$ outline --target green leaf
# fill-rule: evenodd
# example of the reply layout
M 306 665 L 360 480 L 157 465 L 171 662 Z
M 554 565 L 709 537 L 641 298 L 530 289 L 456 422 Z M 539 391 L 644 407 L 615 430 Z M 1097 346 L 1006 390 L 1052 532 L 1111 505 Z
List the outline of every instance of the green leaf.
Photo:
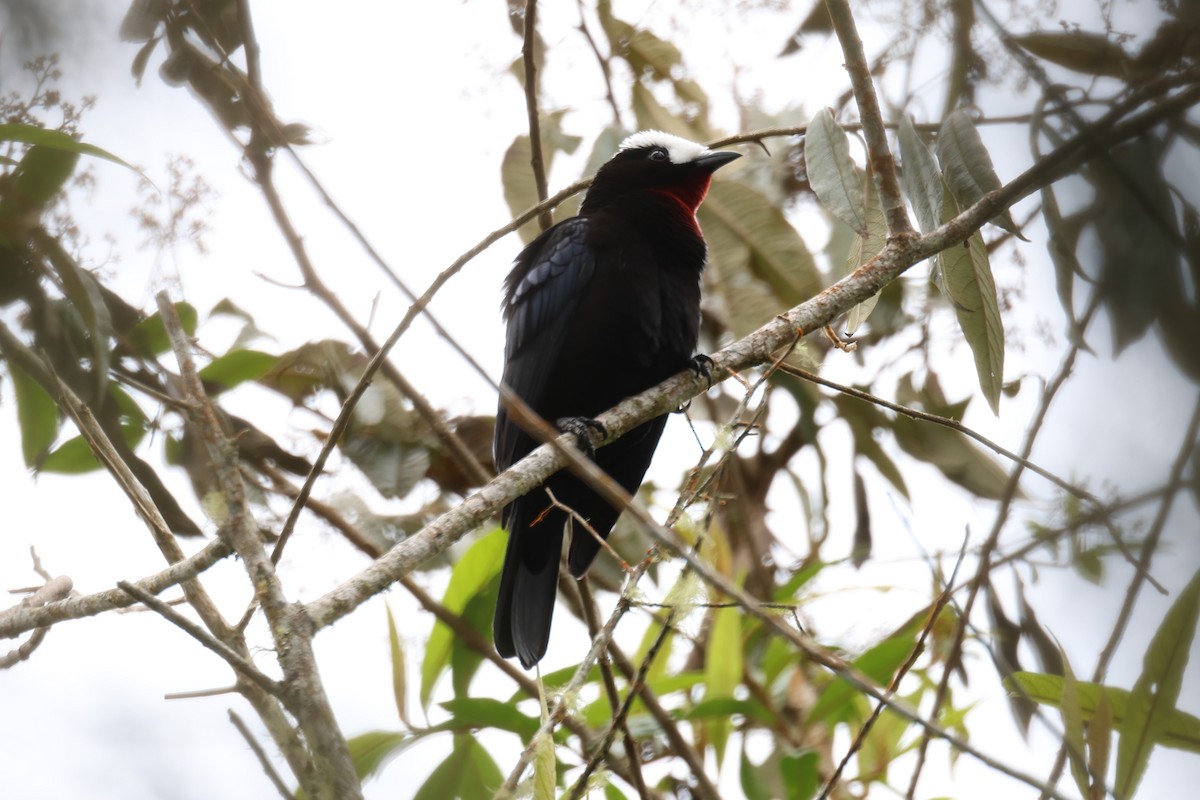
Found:
M 1001 182 L 995 171 L 990 157 L 968 111 L 964 109 L 958 109 L 947 115 L 940 129 L 938 140 L 938 158 L 948 187 L 961 208 L 968 208 L 989 192 L 1001 187 Z M 1027 241 L 1013 220 L 1007 209 L 992 218 L 991 222 Z
M 96 457 L 85 437 L 79 435 L 69 439 L 45 456 L 38 468 L 41 472 L 59 474 L 84 474 L 101 469 L 102 465 Z M 125 443 L 131 450 L 137 447 L 144 438 L 149 426 L 146 416 L 134 399 L 117 385 L 109 383 L 108 392 L 120 409 L 119 423 Z
M 1064 725 L 1064 743 L 1067 749 L 1072 775 L 1082 796 L 1087 798 L 1089 782 L 1085 760 L 1085 747 L 1083 713 L 1078 688 L 1078 683 L 1065 652 L 1061 652 L 1061 662 L 1064 670 L 1063 677 L 1060 709 Z
M 943 195 L 943 182 L 936 161 L 918 132 L 917 132 L 909 115 L 903 115 L 899 123 L 898 136 L 902 164 L 901 183 L 904 192 L 913 208 L 920 230 L 924 233 L 928 233 L 938 227 L 941 221 L 941 211 Z
M 681 720 L 720 719 L 727 719 L 735 715 L 741 715 L 766 727 L 773 727 L 779 722 L 767 708 L 757 701 L 737 699 L 731 696 L 703 700 L 690 708 L 682 710 L 675 715 Z
M 361 781 L 376 774 L 386 762 L 397 755 L 417 739 L 403 732 L 372 731 L 347 739 L 348 749 L 357 774 Z
M 920 620 L 915 620 L 893 635 L 866 651 L 851 662 L 854 667 L 880 685 L 886 685 L 911 652 L 915 642 L 915 636 L 920 627 Z M 814 722 L 829 719 L 833 721 L 848 721 L 853 715 L 853 701 L 859 691 L 839 676 L 824 690 L 809 714 L 809 720 Z
M 810 800 L 815 794 L 821 782 L 819 757 L 816 751 L 809 750 L 803 752 L 784 755 L 780 761 L 780 771 L 783 783 L 787 790 L 786 800 Z
M 760 775 L 761 768 L 754 765 L 750 760 L 743 739 L 743 746 L 740 759 L 739 772 L 739 781 L 746 800 L 772 800 L 770 790 L 764 785 Z
M 412 727 L 407 715 L 407 671 L 403 648 L 398 633 L 390 605 L 385 603 L 387 617 L 390 655 L 392 667 L 392 686 L 394 699 L 399 717 L 406 727 Z
M 724 607 L 716 610 L 706 649 L 705 664 L 705 674 L 706 680 L 704 700 L 733 699 L 735 688 L 742 682 L 743 668 L 743 648 L 741 631 L 742 611 L 735 607 Z M 724 749 L 732 728 L 732 721 L 727 718 L 710 721 L 705 725 L 715 750 L 718 764 L 723 761 Z
M 96 146 L 77 141 L 64 132 L 21 123 L 12 123 L 8 124 L 0 124 L 0 141 L 18 142 L 72 153 L 100 158 L 123 166 L 145 177 L 141 172 L 118 157 Z
M 499 575 L 495 575 L 481 591 L 470 599 L 461 615 L 462 621 L 486 639 L 491 636 L 491 623 L 498 596 L 499 586 Z M 484 655 L 471 647 L 463 640 L 456 635 L 451 652 L 450 665 L 453 689 L 456 697 L 469 697 L 470 683 L 484 659 Z
M 915 745 L 902 746 L 901 741 L 910 728 L 910 722 L 889 709 L 884 708 L 867 734 L 857 755 L 859 779 L 865 782 L 877 781 L 886 783 L 888 778 L 888 769 L 895 759 Z
M 1078 681 L 1077 688 L 1084 721 L 1091 724 L 1099 713 L 1098 709 L 1105 701 L 1110 707 L 1109 713 L 1114 723 L 1121 724 L 1127 717 L 1126 713 L 1130 692 L 1120 688 Z M 1009 692 L 1017 692 L 1041 704 L 1057 708 L 1061 707 L 1062 685 L 1063 680 L 1061 676 L 1038 673 L 1018 672 L 1003 680 Z M 1200 754 L 1200 718 L 1179 710 L 1174 710 L 1168 716 L 1166 724 L 1155 743 L 1163 746 Z
M 1144 656 L 1143 669 L 1130 694 L 1124 719 L 1121 724 L 1116 764 L 1116 776 L 1113 792 L 1117 800 L 1132 797 L 1143 775 L 1154 746 L 1165 734 L 1175 713 L 1183 678 L 1200 613 L 1200 571 L 1197 571 L 1189 583 L 1172 604 L 1155 634 Z
M 239 349 L 227 353 L 215 359 L 199 371 L 200 378 L 208 383 L 215 384 L 225 389 L 230 389 L 243 382 L 256 380 L 264 375 L 278 363 L 279 356 L 257 350 Z
M 473 736 L 466 735 L 455 736 L 454 749 L 448 757 L 438 765 L 414 795 L 414 800 L 450 800 L 457 797 L 466 800 L 490 800 L 494 792 L 503 784 L 503 777 L 494 761 Z
M 170 350 L 171 345 L 160 314 L 158 312 L 139 322 L 128 332 L 128 344 L 140 355 L 146 357 L 154 357 Z M 185 301 L 174 304 L 176 313 L 186 334 L 190 336 L 194 336 L 198 323 L 198 315 L 195 307 Z
M 785 602 L 799 598 L 798 592 L 822 571 L 829 563 L 816 558 L 798 570 L 784 583 L 775 590 L 773 597 L 776 602 Z
M 850 226 L 862 239 L 869 236 L 866 206 L 866 195 L 863 189 L 863 177 L 850 155 L 847 135 L 836 121 L 828 108 L 822 108 L 809 123 L 804 141 L 805 164 L 811 188 L 826 209 Z
M 537 737 L 534 758 L 534 800 L 554 800 L 557 777 L 553 739 L 547 732 Z M 549 724 L 549 714 L 544 684 L 539 680 L 538 684 L 540 717 L 540 726 Z
M 488 583 L 501 569 L 507 536 L 498 527 L 476 541 L 463 555 L 453 569 L 442 603 L 452 613 L 461 614 L 471 599 L 486 587 Z M 455 636 L 450 628 L 440 621 L 435 621 L 426 648 L 422 666 L 420 698 L 423 707 L 428 708 L 436 681 L 449 664 Z
M 21 159 L 15 172 L 16 178 L 15 188 L 20 203 L 28 203 L 28 207 L 41 208 L 62 190 L 67 181 L 73 173 L 79 157 L 78 153 L 40 146 L 35 146 L 30 148 Z
M 79 266 L 75 260 L 62 246 L 58 240 L 42 233 L 37 238 L 39 247 L 44 251 L 61 280 L 66 297 L 85 323 L 88 338 L 91 348 L 91 373 L 95 382 L 97 398 L 104 395 L 108 383 L 108 373 L 111 356 L 109 348 L 109 340 L 112 334 L 112 321 L 99 284 L 91 273 Z
M 1092 783 L 1098 785 L 1106 781 L 1111 750 L 1111 740 L 1114 722 L 1112 709 L 1107 692 L 1100 692 L 1098 702 L 1087 729 L 1088 769 L 1093 779 Z
M 452 719 L 436 726 L 440 729 L 462 731 L 469 729 L 494 728 L 511 732 L 520 736 L 523 742 L 527 744 L 539 728 L 539 721 L 535 718 L 518 711 L 514 705 L 490 698 L 458 698 L 438 704 L 452 715 Z
M 1000 315 L 998 299 L 986 247 L 979 231 L 971 235 L 965 246 L 952 246 L 939 254 L 944 287 L 953 306 L 961 329 L 973 354 L 980 387 L 994 413 L 998 414 L 998 408 L 1003 382 L 1004 352 L 1004 330 Z M 944 198 L 943 220 L 950 220 L 959 212 L 954 199 L 947 191 Z
M 16 400 L 18 421 L 22 439 L 22 453 L 26 467 L 39 469 L 39 463 L 58 435 L 60 421 L 57 406 L 53 397 L 35 380 L 9 358 L 8 363 Z

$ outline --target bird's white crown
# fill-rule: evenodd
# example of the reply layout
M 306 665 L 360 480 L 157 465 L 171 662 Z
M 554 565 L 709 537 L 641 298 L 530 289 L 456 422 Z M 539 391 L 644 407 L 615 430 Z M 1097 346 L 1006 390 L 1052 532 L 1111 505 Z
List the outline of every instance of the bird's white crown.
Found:
M 675 164 L 686 164 L 712 152 L 707 147 L 684 138 L 658 130 L 646 130 L 632 134 L 621 143 L 619 151 L 647 148 L 660 147 L 665 149 L 671 162 Z

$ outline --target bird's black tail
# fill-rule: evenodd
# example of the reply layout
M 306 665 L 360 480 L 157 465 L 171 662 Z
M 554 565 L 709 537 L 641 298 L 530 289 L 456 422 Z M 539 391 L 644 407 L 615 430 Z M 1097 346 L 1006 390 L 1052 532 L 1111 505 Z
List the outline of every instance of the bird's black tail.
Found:
M 555 508 L 546 509 L 547 502 L 544 491 L 536 490 L 529 495 L 514 502 L 510 507 L 506 522 L 509 536 L 496 609 L 493 632 L 496 650 L 503 657 L 517 656 L 527 670 L 541 659 L 546 652 L 556 598 L 563 534 L 566 515 L 562 510 Z

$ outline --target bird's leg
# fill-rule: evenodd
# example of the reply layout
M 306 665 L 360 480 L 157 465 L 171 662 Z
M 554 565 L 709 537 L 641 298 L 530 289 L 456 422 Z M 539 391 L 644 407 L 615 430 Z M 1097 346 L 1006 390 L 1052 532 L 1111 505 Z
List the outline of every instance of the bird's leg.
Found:
M 564 417 L 556 419 L 556 426 L 560 432 L 570 434 L 575 437 L 577 447 L 590 458 L 595 458 L 595 448 L 592 443 L 591 432 L 596 432 L 603 438 L 608 436 L 606 427 L 594 418 L 578 416 L 576 417 Z
M 713 361 L 708 355 L 702 354 L 698 354 L 688 361 L 687 368 L 691 371 L 706 379 L 708 389 L 711 389 L 713 385 L 712 375 Z M 683 413 L 690 407 L 691 401 L 688 401 L 677 408 L 674 413 Z

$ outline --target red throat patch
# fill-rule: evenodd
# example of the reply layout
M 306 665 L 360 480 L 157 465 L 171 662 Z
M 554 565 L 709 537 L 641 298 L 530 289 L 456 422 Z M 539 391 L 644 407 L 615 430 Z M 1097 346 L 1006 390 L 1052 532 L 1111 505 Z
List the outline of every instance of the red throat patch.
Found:
M 708 193 L 712 177 L 708 175 L 697 175 L 692 180 L 666 188 L 660 188 L 650 190 L 669 198 L 678 204 L 684 212 L 693 227 L 698 228 L 695 218 L 696 212 Z

